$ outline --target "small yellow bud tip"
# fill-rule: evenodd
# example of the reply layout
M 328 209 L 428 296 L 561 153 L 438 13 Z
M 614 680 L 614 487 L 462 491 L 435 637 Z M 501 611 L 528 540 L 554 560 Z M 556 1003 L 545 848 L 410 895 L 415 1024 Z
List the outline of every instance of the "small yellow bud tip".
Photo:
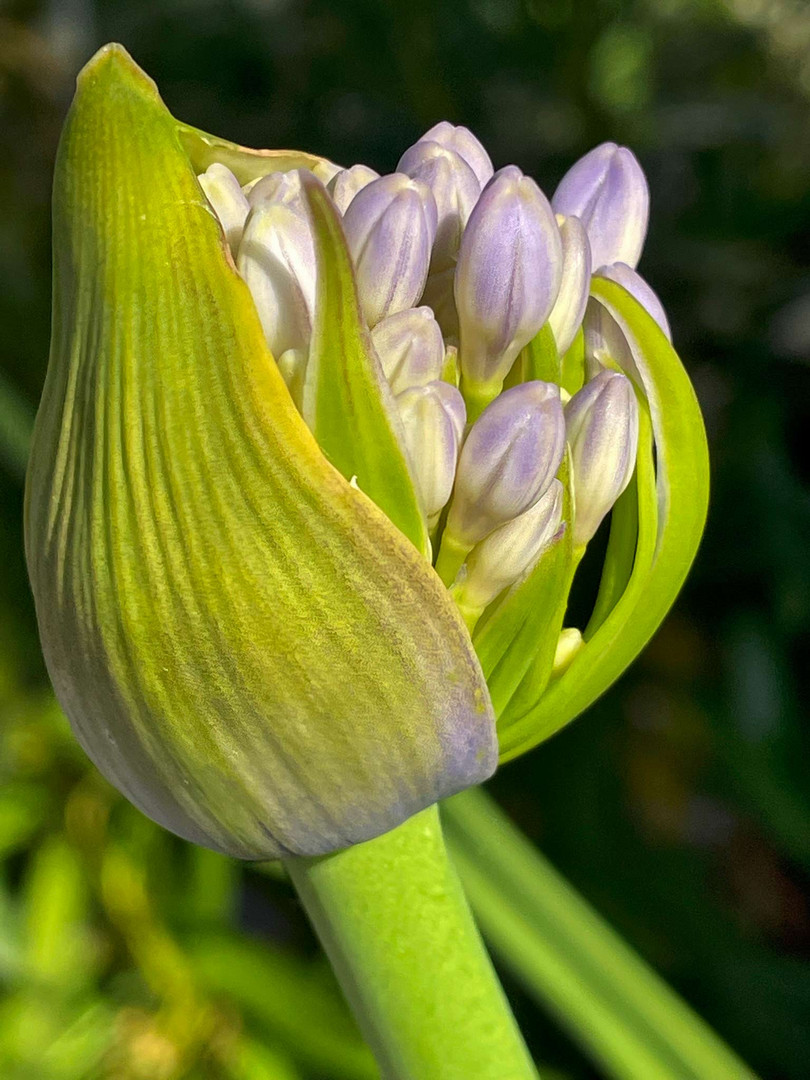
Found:
M 82 68 L 77 77 L 77 87 L 81 87 L 88 83 L 103 79 L 110 85 L 118 84 L 126 84 L 131 88 L 136 88 L 149 97 L 155 100 L 160 100 L 159 92 L 156 84 L 133 59 L 123 45 L 113 42 L 101 47 Z

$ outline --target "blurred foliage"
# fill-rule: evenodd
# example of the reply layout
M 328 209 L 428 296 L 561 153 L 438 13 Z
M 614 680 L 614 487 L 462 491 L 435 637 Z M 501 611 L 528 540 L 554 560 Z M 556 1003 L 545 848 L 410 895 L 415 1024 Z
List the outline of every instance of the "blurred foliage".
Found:
M 633 146 L 647 169 L 653 193 L 652 231 L 642 267 L 664 301 L 705 410 L 713 449 L 714 497 L 707 538 L 685 594 L 643 659 L 587 717 L 497 777 L 492 787 L 513 816 L 569 877 L 764 1077 L 806 1078 L 810 1049 L 810 739 L 805 720 L 810 692 L 810 139 L 810 9 L 803 0 L 368 0 L 166 0 L 160 6 L 123 0 L 7 0 L 0 8 L 0 545 L 6 571 L 0 579 L 0 1070 L 3 1080 L 241 1080 L 372 1077 L 376 1074 L 285 882 L 185 845 L 150 824 L 118 798 L 87 764 L 51 697 L 39 655 L 21 551 L 21 462 L 44 371 L 49 323 L 49 183 L 56 142 L 77 67 L 105 40 L 120 39 L 157 81 L 170 108 L 185 120 L 250 145 L 300 147 L 390 170 L 405 147 L 441 116 L 472 126 L 500 165 L 514 159 L 550 192 L 568 163 L 607 137 Z M 508 982 L 520 1021 L 538 1057 L 575 1079 L 597 1075 L 565 1037 Z

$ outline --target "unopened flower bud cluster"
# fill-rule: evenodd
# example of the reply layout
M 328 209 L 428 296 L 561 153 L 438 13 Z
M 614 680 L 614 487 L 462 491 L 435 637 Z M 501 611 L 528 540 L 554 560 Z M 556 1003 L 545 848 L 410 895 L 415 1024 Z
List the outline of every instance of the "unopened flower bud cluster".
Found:
M 550 202 L 534 181 L 512 164 L 495 172 L 487 152 L 471 132 L 442 121 L 403 154 L 394 173 L 382 176 L 361 163 L 344 170 L 324 163 L 316 169 L 340 215 L 372 344 L 399 411 L 395 421 L 437 553 L 437 569 L 448 585 L 454 584 L 467 610 L 478 612 L 533 567 L 563 526 L 564 494 L 558 475 L 569 446 L 573 543 L 581 551 L 632 478 L 638 445 L 638 403 L 628 376 L 601 364 L 599 348 L 589 353 L 588 382 L 569 400 L 555 383 L 532 381 L 509 385 L 509 376 L 523 349 L 548 325 L 560 356 L 570 348 L 586 316 L 592 274 L 610 278 L 631 292 L 670 336 L 661 302 L 636 270 L 647 228 L 649 197 L 645 176 L 632 152 L 609 142 L 597 147 L 568 170 Z M 228 168 L 215 163 L 198 179 L 219 220 L 239 271 L 252 292 L 269 347 L 299 406 L 318 291 L 314 241 L 299 172 L 274 173 L 242 188 Z

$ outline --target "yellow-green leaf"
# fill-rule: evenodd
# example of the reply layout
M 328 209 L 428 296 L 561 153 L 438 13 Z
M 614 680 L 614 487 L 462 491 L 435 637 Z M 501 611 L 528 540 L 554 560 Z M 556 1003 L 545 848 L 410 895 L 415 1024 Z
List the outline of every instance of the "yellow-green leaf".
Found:
M 361 315 L 351 260 L 336 209 L 320 183 L 304 174 L 303 186 L 313 224 L 318 270 L 318 294 L 310 353 L 305 375 L 302 412 L 324 453 L 336 468 L 378 504 L 388 516 L 426 557 L 429 551 L 427 527 L 409 471 L 402 440 L 397 435 L 398 416 L 394 399 L 372 346 L 370 336 Z
M 429 803 L 488 776 L 495 764 L 494 721 L 486 687 L 464 625 L 433 570 L 401 532 L 327 461 L 297 412 L 268 351 L 252 298 L 224 251 L 221 230 L 197 183 L 179 125 L 166 110 L 153 84 L 119 46 L 107 46 L 84 69 L 60 144 L 54 187 L 54 292 L 52 354 L 36 426 L 27 486 L 26 551 L 46 660 L 58 696 L 83 746 L 109 779 L 149 815 L 184 837 L 248 859 L 327 851 L 379 834 Z
M 621 675 L 654 634 L 678 593 L 695 556 L 703 530 L 708 504 L 709 466 L 705 432 L 697 399 L 682 363 L 657 323 L 626 290 L 614 282 L 596 277 L 592 284 L 592 301 L 600 305 L 616 327 L 620 355 L 615 356 L 648 399 L 655 449 L 655 469 L 649 449 L 644 453 L 645 440 L 641 438 L 636 483 L 638 527 L 632 571 L 618 600 L 610 584 L 610 613 L 600 604 L 598 628 L 589 630 L 589 638 L 560 677 L 552 681 L 539 701 L 501 732 L 502 759 L 508 759 L 531 748 L 582 712 Z

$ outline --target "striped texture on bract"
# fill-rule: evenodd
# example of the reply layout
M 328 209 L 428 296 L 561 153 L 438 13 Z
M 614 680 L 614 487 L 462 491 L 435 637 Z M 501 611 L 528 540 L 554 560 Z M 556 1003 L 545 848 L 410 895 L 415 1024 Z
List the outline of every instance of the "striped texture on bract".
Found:
M 477 659 L 452 601 L 425 559 L 369 499 L 329 464 L 295 410 L 265 344 L 254 303 L 224 252 L 219 226 L 207 206 L 181 143 L 202 138 L 171 119 L 153 85 L 118 46 L 103 49 L 83 72 L 61 144 L 55 180 L 53 345 L 28 478 L 26 521 L 27 556 L 45 655 L 56 692 L 82 744 L 104 774 L 147 814 L 186 838 L 246 858 L 326 852 L 382 833 L 426 805 L 489 776 L 497 756 L 492 707 Z

